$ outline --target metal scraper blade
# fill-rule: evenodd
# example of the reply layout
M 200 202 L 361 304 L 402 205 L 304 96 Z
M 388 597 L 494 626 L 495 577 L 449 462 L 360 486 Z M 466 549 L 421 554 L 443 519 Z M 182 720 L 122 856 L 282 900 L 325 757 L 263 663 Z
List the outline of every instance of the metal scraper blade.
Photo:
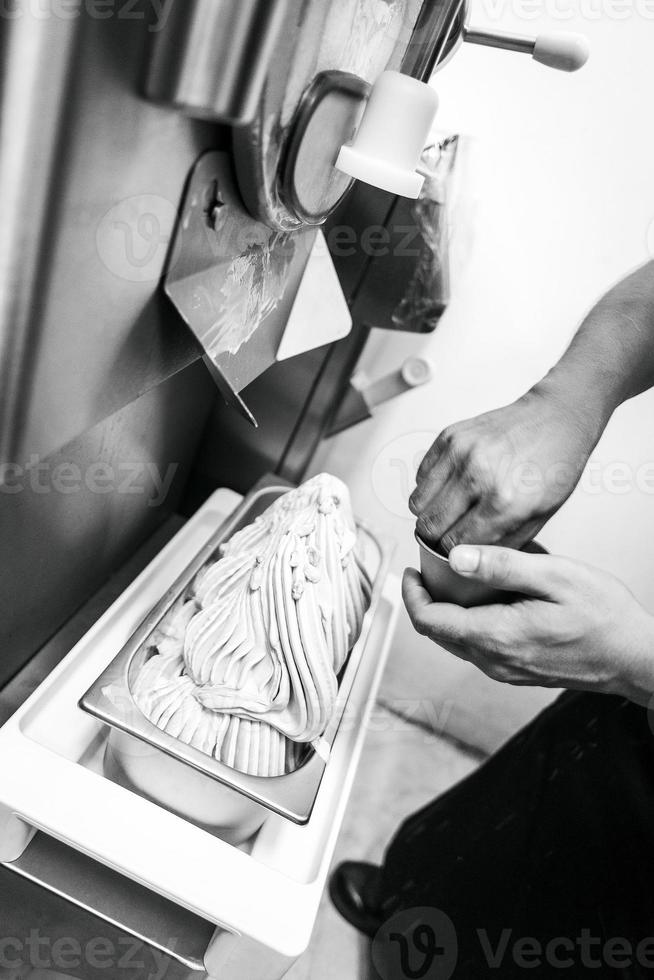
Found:
M 226 153 L 210 152 L 200 158 L 190 176 L 172 246 L 164 284 L 165 291 L 202 346 L 205 362 L 225 399 L 253 424 L 257 423 L 239 393 L 252 381 L 274 363 L 316 236 L 316 228 L 281 233 L 254 219 L 245 210 L 237 188 L 230 157 Z

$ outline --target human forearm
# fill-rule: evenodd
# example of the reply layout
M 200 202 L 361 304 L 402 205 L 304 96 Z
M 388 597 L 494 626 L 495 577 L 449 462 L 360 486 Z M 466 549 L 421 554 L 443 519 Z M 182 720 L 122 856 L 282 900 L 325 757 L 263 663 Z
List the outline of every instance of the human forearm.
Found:
M 420 466 L 410 507 L 418 519 L 418 531 L 426 541 L 441 542 L 445 550 L 464 542 L 503 544 L 518 547 L 534 536 L 573 491 L 613 412 L 621 402 L 654 385 L 654 261 L 616 285 L 586 317 L 565 354 L 545 378 L 514 403 L 481 416 L 455 423 L 440 434 Z M 535 476 L 528 487 L 522 479 L 526 469 Z
M 629 644 L 630 660 L 621 685 L 617 692 L 634 702 L 650 709 L 654 703 L 654 617 L 639 606 L 637 614 L 624 624 L 625 641 Z
M 562 358 L 534 390 L 559 399 L 598 428 L 597 438 L 620 403 L 654 386 L 654 262 L 650 262 L 623 280 L 605 295 L 586 317 Z

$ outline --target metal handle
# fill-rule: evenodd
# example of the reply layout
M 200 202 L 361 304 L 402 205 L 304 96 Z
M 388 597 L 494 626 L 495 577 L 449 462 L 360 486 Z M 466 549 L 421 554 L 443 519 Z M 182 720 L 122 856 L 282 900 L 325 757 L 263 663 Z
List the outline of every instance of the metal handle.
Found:
M 585 65 L 590 53 L 588 40 L 582 35 L 564 32 L 553 32 L 540 35 L 536 38 L 508 33 L 499 33 L 465 26 L 463 33 L 464 40 L 469 43 L 529 54 L 538 62 L 557 70 L 570 72 L 577 71 Z

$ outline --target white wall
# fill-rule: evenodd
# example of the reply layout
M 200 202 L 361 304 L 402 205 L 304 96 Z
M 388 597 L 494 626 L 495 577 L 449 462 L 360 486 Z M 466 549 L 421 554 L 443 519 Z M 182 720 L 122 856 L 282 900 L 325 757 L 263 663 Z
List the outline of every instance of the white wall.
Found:
M 375 419 L 325 444 L 313 469 L 329 469 L 349 482 L 357 510 L 397 540 L 396 570 L 416 562 L 411 519 L 404 502 L 417 460 L 443 426 L 513 400 L 543 374 L 561 352 L 586 309 L 624 272 L 648 259 L 654 250 L 654 4 L 643 0 L 585 0 L 586 16 L 561 0 L 544 3 L 535 18 L 524 19 L 534 5 L 530 0 L 484 0 L 475 10 L 474 22 L 525 34 L 553 28 L 584 31 L 593 43 L 589 66 L 574 76 L 543 69 L 525 56 L 466 45 L 433 80 L 441 99 L 438 129 L 466 135 L 453 254 L 453 299 L 437 331 L 429 338 L 375 332 L 361 364 L 373 376 L 392 370 L 410 353 L 425 352 L 437 365 L 434 383 L 381 409 Z M 491 749 L 547 699 L 546 693 L 498 686 L 414 634 L 406 618 L 400 625 L 385 688 L 386 698 L 419 699 L 456 736 Z M 615 571 L 654 612 L 654 496 L 636 488 L 624 493 L 580 488 L 540 537 L 552 550 L 578 557 Z M 654 392 L 623 407 L 612 422 L 595 455 L 604 465 L 626 462 L 634 470 L 654 457 Z M 602 9 L 599 20 L 588 14 Z

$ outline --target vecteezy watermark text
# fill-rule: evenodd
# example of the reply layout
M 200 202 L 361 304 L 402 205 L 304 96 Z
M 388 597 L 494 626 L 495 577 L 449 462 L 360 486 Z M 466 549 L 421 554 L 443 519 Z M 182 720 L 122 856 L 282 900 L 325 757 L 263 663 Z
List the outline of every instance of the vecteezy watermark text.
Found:
M 100 21 L 115 19 L 133 22 L 148 22 L 148 31 L 155 33 L 162 30 L 167 20 L 171 5 L 167 0 L 0 0 L 0 20 L 16 21 L 28 16 L 36 21 L 56 20 L 67 21 L 75 20 L 84 15 L 93 20 Z
M 0 0 L 0 19 L 15 20 L 28 15 L 39 21 L 54 18 L 65 21 L 74 20 L 83 14 L 94 20 L 102 21 L 114 18 L 131 22 L 148 21 L 148 31 L 155 32 L 162 30 L 167 21 L 172 4 L 165 0 Z M 511 18 L 530 21 L 545 17 L 553 21 L 566 22 L 574 18 L 590 21 L 606 20 L 623 21 L 635 16 L 648 20 L 654 20 L 654 0 L 480 0 L 476 14 L 496 23 Z M 402 40 L 421 40 L 420 32 L 411 27 L 402 32 Z M 430 23 L 424 30 L 426 38 L 432 27 Z
M 139 941 L 121 936 L 117 941 L 101 936 L 93 937 L 83 944 L 75 937 L 65 936 L 54 939 L 44 935 L 39 929 L 31 929 L 26 937 L 0 936 L 0 969 L 14 972 L 28 965 L 37 970 L 72 971 L 78 972 L 86 967 L 101 971 L 110 971 L 109 975 L 115 975 L 115 971 L 129 971 L 129 975 L 143 976 L 145 980 L 164 980 L 171 962 L 168 955 L 156 949 L 145 948 Z M 175 940 L 170 943 L 170 948 L 174 948 Z
M 416 431 L 401 435 L 384 446 L 377 455 L 372 465 L 371 482 L 376 496 L 387 510 L 396 516 L 415 520 L 408 507 L 408 500 L 416 484 L 416 473 L 435 437 L 434 432 Z M 486 461 L 486 481 L 489 487 L 505 486 L 517 497 L 524 498 L 526 502 L 535 499 L 547 489 L 568 489 L 575 483 L 577 475 L 574 462 L 563 460 L 543 466 L 534 460 L 519 459 L 508 454 L 492 462 Z M 625 496 L 636 493 L 654 498 L 654 459 L 635 463 L 624 460 L 604 460 L 594 455 L 586 465 L 578 483 L 578 492 L 590 496 Z
M 101 218 L 96 229 L 96 251 L 104 266 L 117 278 L 136 283 L 154 282 L 159 279 L 166 259 L 169 270 L 174 268 L 180 257 L 184 232 L 178 233 L 174 247 L 169 254 L 177 217 L 177 206 L 162 195 L 145 193 L 128 197 L 114 204 Z M 391 225 L 371 224 L 358 229 L 346 224 L 332 226 L 324 232 L 324 244 L 319 243 L 314 247 L 327 249 L 336 260 L 352 258 L 357 255 L 372 259 L 417 259 L 425 250 L 425 243 L 418 223 Z M 252 246 L 252 229 L 238 221 L 228 221 L 226 217 L 217 227 L 205 229 L 209 246 L 217 248 L 220 255 L 229 254 L 237 256 Z M 301 248 L 314 248 L 313 240 L 298 240 L 290 235 L 286 245 L 295 252 Z M 275 247 L 279 251 L 284 247 L 281 238 Z
M 532 21 L 542 18 L 564 23 L 574 19 L 593 22 L 603 20 L 624 21 L 632 17 L 638 17 L 650 21 L 654 20 L 654 0 L 480 0 L 477 10 L 487 20 L 498 23 L 510 18 L 526 21 Z
M 164 473 L 154 461 L 122 461 L 115 465 L 101 460 L 95 461 L 83 467 L 72 461 L 39 460 L 38 456 L 32 455 L 26 464 L 12 463 L 0 463 L 0 494 L 11 496 L 28 491 L 37 495 L 60 494 L 65 496 L 86 492 L 99 495 L 147 495 L 149 507 L 157 507 L 165 502 L 178 469 L 178 463 L 169 464 Z
M 508 965 L 512 965 L 511 976 L 518 969 L 528 971 L 544 967 L 564 971 L 574 969 L 615 970 L 654 969 L 654 936 L 645 936 L 638 942 L 622 937 L 598 937 L 590 928 L 580 928 L 575 936 L 560 935 L 545 938 L 519 935 L 511 928 L 496 930 L 478 928 L 466 931 L 466 954 L 483 966 L 484 976 L 489 971 L 506 972 Z M 461 939 L 450 916 L 436 908 L 416 907 L 397 912 L 386 921 L 373 940 L 372 953 L 374 963 L 383 980 L 450 980 L 456 970 Z
M 623 937 L 601 938 L 587 928 L 581 929 L 576 937 L 559 936 L 543 941 L 534 937 L 516 937 L 512 929 L 504 928 L 499 935 L 492 938 L 485 929 L 477 929 L 477 935 L 489 968 L 500 970 L 508 959 L 520 968 L 533 969 L 546 965 L 558 969 L 567 969 L 578 966 L 588 969 L 600 969 L 604 967 L 617 970 L 630 969 L 637 965 L 646 969 L 654 969 L 654 937 L 646 937 L 636 944 Z

